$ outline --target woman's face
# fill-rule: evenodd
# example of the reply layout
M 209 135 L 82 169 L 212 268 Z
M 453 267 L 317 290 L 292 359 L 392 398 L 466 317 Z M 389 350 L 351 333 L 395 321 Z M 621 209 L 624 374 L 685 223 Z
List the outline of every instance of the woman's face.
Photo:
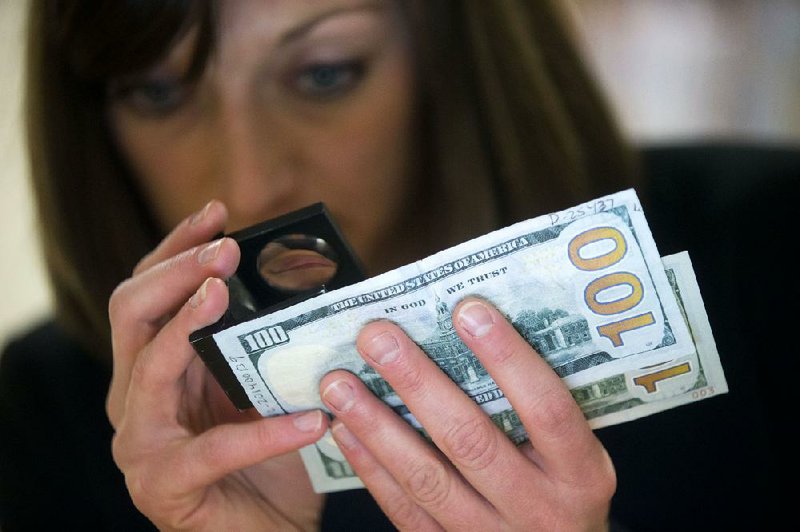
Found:
M 413 186 L 409 167 L 414 114 L 412 60 L 403 23 L 392 0 L 224 0 L 220 3 L 218 37 L 204 74 L 192 84 L 181 81 L 188 68 L 195 43 L 193 32 L 175 46 L 163 61 L 141 75 L 117 82 L 110 108 L 111 123 L 120 146 L 165 231 L 214 197 L 226 202 L 230 215 L 228 230 L 235 230 L 321 200 L 325 202 L 352 245 L 368 265 L 380 264 L 381 248 L 388 248 L 388 237 L 397 239 Z

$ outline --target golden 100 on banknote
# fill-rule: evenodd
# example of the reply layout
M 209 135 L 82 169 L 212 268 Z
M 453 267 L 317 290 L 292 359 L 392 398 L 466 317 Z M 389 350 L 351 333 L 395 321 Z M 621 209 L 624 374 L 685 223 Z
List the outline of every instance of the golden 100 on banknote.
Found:
M 637 308 L 642 301 L 645 293 L 641 279 L 636 275 L 628 271 L 615 271 L 615 268 L 627 253 L 628 247 L 627 241 L 622 232 L 613 227 L 599 227 L 584 231 L 570 241 L 568 248 L 570 263 L 580 270 L 598 274 L 587 285 L 584 292 L 584 301 L 593 314 L 617 319 L 596 327 L 598 334 L 609 339 L 616 348 L 623 345 L 623 333 L 636 329 L 655 325 L 656 321 L 651 310 L 624 317 L 631 310 Z M 584 256 L 585 250 L 610 242 L 611 248 L 594 255 Z M 620 288 L 629 290 L 626 294 L 616 298 L 602 296 Z

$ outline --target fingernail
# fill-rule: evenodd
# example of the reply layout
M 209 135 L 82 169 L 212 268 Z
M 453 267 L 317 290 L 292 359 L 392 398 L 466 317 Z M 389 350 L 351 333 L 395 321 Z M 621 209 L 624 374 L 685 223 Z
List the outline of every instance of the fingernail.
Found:
M 468 333 L 474 337 L 481 337 L 488 333 L 494 324 L 493 318 L 487 307 L 483 303 L 476 301 L 471 301 L 466 303 L 459 309 L 458 318 L 459 323 Z
M 213 201 L 209 201 L 201 210 L 192 215 L 189 221 L 190 225 L 194 226 L 201 222 L 205 217 Z
M 221 246 L 222 240 L 218 240 L 208 245 L 199 252 L 197 259 L 199 264 L 206 264 L 214 260 L 218 254 Z
M 366 355 L 379 365 L 387 364 L 396 359 L 399 354 L 399 345 L 395 337 L 390 332 L 383 332 L 363 344 L 363 348 Z
M 197 291 L 193 295 L 190 300 L 190 304 L 192 308 L 197 308 L 205 301 L 207 293 L 207 287 L 212 278 L 207 278 L 203 283 Z
M 346 381 L 339 379 L 328 385 L 323 392 L 322 397 L 335 409 L 340 412 L 346 412 L 350 410 L 354 403 L 354 390 Z
M 322 423 L 322 412 L 318 410 L 310 412 L 294 417 L 293 422 L 294 426 L 299 430 L 303 432 L 313 432 L 319 429 Z
M 348 428 L 342 423 L 336 423 L 332 429 L 332 433 L 336 441 L 339 445 L 348 449 L 351 449 L 358 444 L 358 440 Z

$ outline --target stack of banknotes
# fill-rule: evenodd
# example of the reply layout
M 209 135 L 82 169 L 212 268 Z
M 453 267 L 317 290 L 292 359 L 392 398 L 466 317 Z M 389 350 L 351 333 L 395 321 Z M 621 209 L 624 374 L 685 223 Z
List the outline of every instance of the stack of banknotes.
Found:
M 254 406 L 264 417 L 324 407 L 318 392 L 319 379 L 337 367 L 358 375 L 372 391 L 423 433 L 423 429 L 387 383 L 359 357 L 354 338 L 364 324 L 380 318 L 394 321 L 468 394 L 515 443 L 527 440 L 527 433 L 501 390 L 455 333 L 451 319 L 452 308 L 467 295 L 480 296 L 498 307 L 566 384 L 593 428 L 621 423 L 727 392 L 727 385 L 688 253 L 660 257 L 635 191 L 626 190 L 556 213 L 521 222 L 474 239 L 397 269 L 214 334 L 214 338 Z M 321 493 L 363 486 L 337 447 L 331 435 L 300 451 L 315 490 Z

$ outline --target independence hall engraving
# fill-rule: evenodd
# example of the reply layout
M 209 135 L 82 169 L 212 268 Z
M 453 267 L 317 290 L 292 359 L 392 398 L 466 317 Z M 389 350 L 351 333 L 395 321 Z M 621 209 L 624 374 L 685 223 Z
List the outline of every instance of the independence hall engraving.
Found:
M 437 325 L 436 332 L 422 342 L 420 346 L 427 355 L 456 383 L 461 386 L 475 383 L 485 378 L 489 378 L 488 373 L 459 337 L 454 329 L 451 313 L 446 304 L 437 298 L 436 310 L 437 314 Z M 358 376 L 375 395 L 381 398 L 385 398 L 395 393 L 392 389 L 370 366 L 366 365 L 358 372 Z
M 421 343 L 421 347 L 448 375 L 453 381 L 460 385 L 473 383 L 488 377 L 488 373 L 459 337 L 454 329 L 451 313 L 446 304 L 437 298 L 436 308 L 437 312 L 437 332 Z

